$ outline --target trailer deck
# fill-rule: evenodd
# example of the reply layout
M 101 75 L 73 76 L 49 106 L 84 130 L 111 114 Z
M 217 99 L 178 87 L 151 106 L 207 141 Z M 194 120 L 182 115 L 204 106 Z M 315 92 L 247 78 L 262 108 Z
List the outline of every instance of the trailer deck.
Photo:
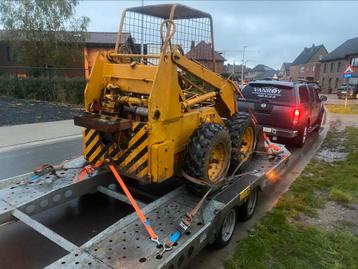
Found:
M 127 197 L 113 187 L 114 179 L 109 171 L 97 171 L 91 178 L 78 182 L 72 181 L 77 169 L 70 169 L 77 166 L 82 160 L 76 160 L 68 164 L 66 169 L 59 173 L 61 178 L 51 175 L 42 176 L 32 181 L 30 175 L 0 181 L 0 225 L 13 221 L 19 220 L 23 222 L 69 252 L 69 254 L 51 264 L 46 268 L 68 268 L 77 267 L 100 268 L 179 268 L 183 266 L 203 248 L 214 241 L 219 228 L 227 211 L 234 206 L 239 206 L 244 203 L 252 190 L 258 187 L 262 190 L 266 185 L 267 176 L 284 168 L 290 155 L 289 151 L 281 144 L 282 152 L 278 157 L 273 159 L 263 155 L 256 156 L 245 169 L 245 175 L 240 178 L 233 178 L 223 190 L 208 198 L 192 222 L 190 230 L 183 235 L 173 249 L 162 256 L 157 254 L 161 251 L 149 237 L 135 212 L 121 219 L 91 239 L 81 246 L 77 246 L 35 220 L 31 216 L 86 194 L 98 191 L 116 199 L 128 203 Z M 152 227 L 158 235 L 161 242 L 167 242 L 170 235 L 175 229 L 184 215 L 192 209 L 198 202 L 200 198 L 187 191 L 186 186 L 180 186 L 157 199 L 153 198 L 148 204 L 147 199 L 139 199 L 138 203 L 146 217 L 150 219 Z M 141 194 L 141 190 L 131 189 L 135 192 Z

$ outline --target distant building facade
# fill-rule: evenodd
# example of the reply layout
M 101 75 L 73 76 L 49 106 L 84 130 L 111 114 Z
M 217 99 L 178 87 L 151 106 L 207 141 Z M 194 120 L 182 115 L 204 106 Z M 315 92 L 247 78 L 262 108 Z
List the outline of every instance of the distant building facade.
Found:
M 113 50 L 117 37 L 117 32 L 86 32 L 83 47 L 83 52 L 79 53 L 79 58 L 74 59 L 68 67 L 66 71 L 61 73 L 65 76 L 70 77 L 79 77 L 84 76 L 88 79 L 91 70 L 95 61 L 96 56 L 99 51 L 106 51 Z M 19 76 L 27 76 L 29 69 L 16 59 L 16 52 L 7 43 L 3 38 L 3 35 L 8 31 L 0 30 L 0 66 L 2 67 L 2 71 L 8 73 Z M 129 50 L 134 51 L 136 47 L 129 33 L 123 33 L 122 36 L 121 44 L 125 44 Z M 42 63 L 45 66 L 49 63 Z
M 268 79 L 277 78 L 278 71 L 272 68 L 262 64 L 258 64 L 248 72 L 248 79 L 249 81 L 254 80 Z
M 314 43 L 311 47 L 307 48 L 305 47 L 303 50 L 292 63 L 289 69 L 291 79 L 294 81 L 297 80 L 302 79 L 310 81 L 318 81 L 320 74 L 320 67 L 321 63 L 320 60 L 328 54 L 328 53 L 324 45 L 315 46 Z
M 231 79 L 232 78 L 237 81 L 241 81 L 242 73 L 243 75 L 244 81 L 247 81 L 248 79 L 248 75 L 251 70 L 251 68 L 247 66 L 237 65 L 232 64 L 228 64 L 224 66 L 224 73 L 227 75 L 231 75 Z
M 213 70 L 214 68 L 213 63 L 212 48 L 211 44 L 209 44 L 204 41 L 201 41 L 197 44 L 192 44 L 191 49 L 186 53 L 186 57 L 199 61 L 200 63 L 209 69 Z M 215 51 L 214 54 L 215 59 L 216 71 L 218 73 L 224 73 L 224 63 L 226 60 L 219 52 Z
M 278 73 L 278 78 L 284 80 L 289 80 L 291 79 L 290 74 L 290 67 L 292 63 L 284 62 L 281 67 Z
M 353 67 L 354 71 L 358 69 L 358 37 L 347 40 L 339 46 L 329 54 L 322 58 L 321 63 L 320 78 L 319 80 L 322 91 L 327 92 L 336 92 L 339 87 L 344 83 L 358 84 L 358 78 L 356 77 L 346 79 L 342 77 L 344 70 L 350 65 Z

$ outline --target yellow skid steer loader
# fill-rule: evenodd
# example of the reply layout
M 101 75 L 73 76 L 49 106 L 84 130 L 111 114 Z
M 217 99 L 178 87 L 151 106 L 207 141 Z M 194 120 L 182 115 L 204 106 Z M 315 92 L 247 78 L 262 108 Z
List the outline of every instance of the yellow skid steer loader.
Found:
M 117 163 L 120 174 L 139 181 L 152 184 L 159 183 L 183 172 L 190 178 L 203 180 L 218 188 L 228 171 L 249 160 L 254 150 L 256 143 L 255 127 L 249 114 L 238 111 L 236 102 L 237 98 L 237 88 L 233 82 L 220 76 L 216 71 L 222 56 L 214 50 L 213 28 L 211 15 L 179 4 L 165 4 L 130 8 L 125 10 L 122 16 L 116 45 L 113 51 L 99 53 L 92 69 L 88 83 L 85 89 L 85 114 L 75 117 L 75 124 L 84 127 L 83 136 L 84 156 L 88 163 L 94 164 L 107 158 Z M 189 186 L 196 191 L 202 192 L 205 186 L 189 181 Z

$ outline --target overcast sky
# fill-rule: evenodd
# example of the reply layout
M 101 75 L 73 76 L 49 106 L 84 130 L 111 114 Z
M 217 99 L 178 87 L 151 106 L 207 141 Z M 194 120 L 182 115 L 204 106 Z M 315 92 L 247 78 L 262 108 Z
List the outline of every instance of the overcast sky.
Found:
M 214 21 L 214 33 L 216 50 L 223 52 L 225 56 L 231 63 L 234 59 L 236 64 L 241 62 L 243 46 L 248 46 L 246 55 L 247 65 L 252 67 L 258 64 L 265 64 L 274 68 L 279 68 L 283 62 L 292 62 L 304 47 L 315 45 L 324 44 L 329 53 L 346 40 L 351 38 L 358 37 L 358 1 L 182 1 L 175 1 L 210 13 Z M 109 31 L 117 32 L 122 12 L 124 8 L 141 5 L 141 1 L 81 1 L 77 9 L 77 14 L 81 16 L 88 16 L 91 20 L 88 31 Z M 144 1 L 145 5 L 150 4 L 167 3 L 172 1 Z

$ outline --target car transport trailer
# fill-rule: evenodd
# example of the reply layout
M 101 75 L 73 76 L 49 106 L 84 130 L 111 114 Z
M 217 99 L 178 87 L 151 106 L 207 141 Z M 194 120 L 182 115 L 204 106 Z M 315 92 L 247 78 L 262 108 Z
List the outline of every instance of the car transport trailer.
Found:
M 30 216 L 52 208 L 88 193 L 92 193 L 97 191 L 124 202 L 129 203 L 127 196 L 115 188 L 115 180 L 111 172 L 107 170 L 96 170 L 92 175 L 81 181 L 73 181 L 83 160 L 81 157 L 65 164 L 64 169 L 52 174 L 47 174 L 38 176 L 28 175 L 16 177 L 0 181 L 0 225 L 18 220 L 29 226 L 70 253 L 46 267 L 49 268 L 181 268 L 205 246 L 214 244 L 218 248 L 223 247 L 229 242 L 233 234 L 238 217 L 244 220 L 249 218 L 253 215 L 256 205 L 258 194 L 265 186 L 270 177 L 278 175 L 280 171 L 286 167 L 290 153 L 283 145 L 276 144 L 281 150 L 274 156 L 259 151 L 245 168 L 241 169 L 241 174 L 229 178 L 222 190 L 203 199 L 193 194 L 182 184 L 158 198 L 146 190 L 145 192 L 128 183 L 130 191 L 136 197 L 138 205 L 143 213 L 150 221 L 151 226 L 158 236 L 162 245 L 158 245 L 150 239 L 136 212 L 127 215 L 79 247 L 48 228 Z M 182 230 L 181 236 L 171 249 L 164 252 L 164 246 L 177 230 Z M 181 227 L 183 217 L 196 207 L 197 211 L 189 227 Z M 172 179 L 177 183 L 184 182 L 182 178 Z M 202 199 L 203 205 L 197 205 Z

